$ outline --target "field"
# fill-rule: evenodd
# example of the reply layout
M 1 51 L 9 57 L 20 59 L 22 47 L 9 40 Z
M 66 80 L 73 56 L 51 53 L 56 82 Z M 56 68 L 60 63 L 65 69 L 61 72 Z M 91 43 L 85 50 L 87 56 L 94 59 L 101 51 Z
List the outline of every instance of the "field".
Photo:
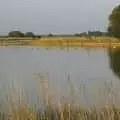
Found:
M 2 46 L 6 45 L 5 46 L 9 45 L 14 46 L 14 45 L 21 46 L 25 45 L 26 46 L 37 46 L 54 47 L 62 47 L 60 48 L 69 47 L 75 47 L 92 48 L 98 48 L 100 47 L 105 48 L 109 48 L 120 47 L 120 43 L 118 39 L 111 37 L 82 37 L 72 36 L 68 37 L 70 36 L 65 37 L 64 35 L 64 37 L 60 36 L 43 36 L 40 38 L 0 38 L 0 45 Z

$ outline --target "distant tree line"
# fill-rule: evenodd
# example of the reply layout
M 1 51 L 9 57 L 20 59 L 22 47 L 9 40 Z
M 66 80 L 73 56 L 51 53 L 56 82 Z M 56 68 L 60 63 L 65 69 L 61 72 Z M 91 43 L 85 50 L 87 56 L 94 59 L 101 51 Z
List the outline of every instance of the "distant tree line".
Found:
M 94 31 L 90 31 L 86 32 L 78 33 L 71 35 L 57 35 L 50 33 L 47 35 L 35 35 L 34 33 L 30 32 L 22 33 L 24 32 L 18 31 L 13 31 L 9 32 L 7 36 L 0 36 L 1 37 L 19 37 L 17 38 L 22 37 L 28 37 L 37 38 L 41 38 L 43 36 L 53 37 L 56 36 L 77 36 L 82 37 L 89 36 L 87 37 L 92 36 L 98 37 L 101 36 L 114 36 L 112 34 L 108 32 Z
M 8 33 L 8 37 L 30 37 L 35 38 L 36 37 L 40 38 L 41 36 L 40 35 L 36 35 L 32 32 L 28 32 L 24 33 L 20 31 L 12 31 Z
M 95 37 L 102 36 L 108 36 L 109 35 L 108 32 L 95 31 L 87 31 L 89 32 L 84 32 L 75 34 L 75 36 L 81 36 L 79 37 L 90 36 L 97 36 Z

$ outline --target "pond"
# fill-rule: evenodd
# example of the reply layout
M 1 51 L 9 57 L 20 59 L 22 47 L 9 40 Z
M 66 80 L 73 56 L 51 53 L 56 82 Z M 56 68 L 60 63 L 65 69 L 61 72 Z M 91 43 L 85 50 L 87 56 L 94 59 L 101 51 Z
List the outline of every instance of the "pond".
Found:
M 39 75 L 46 76 L 45 80 L 49 81 L 52 85 L 52 90 L 51 90 L 54 95 L 58 97 L 54 97 L 54 101 L 57 101 L 59 99 L 64 99 L 64 101 L 70 100 L 69 98 L 71 94 L 71 98 L 75 100 L 77 102 L 82 102 L 82 104 L 101 104 L 105 100 L 109 100 L 110 97 L 110 101 L 114 102 L 119 103 L 119 99 L 115 99 L 115 95 L 117 94 L 117 98 L 119 98 L 120 81 L 119 80 L 115 75 L 110 68 L 109 61 L 108 50 L 106 49 L 86 49 L 80 48 L 76 49 L 72 48 L 66 49 L 48 48 L 40 47 L 34 47 L 30 46 L 32 47 L 1 47 L 0 50 L 0 92 L 2 97 L 0 99 L 4 98 L 4 94 L 5 94 L 9 91 L 9 87 L 11 83 L 24 88 L 30 103 L 31 104 L 38 102 L 38 98 L 37 97 L 40 91 L 39 87 L 41 83 L 40 84 L 40 80 Z M 70 89 L 74 89 L 74 94 L 70 93 L 69 95 L 68 92 L 72 90 Z M 110 90 L 109 86 L 110 84 L 111 88 Z M 77 96 L 76 94 L 75 90 L 76 92 L 77 90 Z M 62 96 L 61 98 L 59 97 Z

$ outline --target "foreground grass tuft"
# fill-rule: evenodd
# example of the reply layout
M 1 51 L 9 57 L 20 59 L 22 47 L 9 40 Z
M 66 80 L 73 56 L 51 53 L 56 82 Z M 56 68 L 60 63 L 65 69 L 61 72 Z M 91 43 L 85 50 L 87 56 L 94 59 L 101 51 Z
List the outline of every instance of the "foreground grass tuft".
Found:
M 41 81 L 40 88 L 41 96 L 43 100 L 44 101 L 40 107 L 38 106 L 37 105 L 35 109 L 31 109 L 31 108 L 27 101 L 24 90 L 17 86 L 13 88 L 8 97 L 8 102 L 9 104 L 7 113 L 3 114 L 1 112 L 0 116 L 0 120 L 120 120 L 120 108 L 113 104 L 107 104 L 102 107 L 103 108 L 98 108 L 94 106 L 93 106 L 89 108 L 85 108 L 80 104 L 76 104 L 74 101 L 69 103 L 69 102 L 64 103 L 59 101 L 56 103 L 52 102 L 52 100 L 50 96 L 50 87 L 49 89 L 50 84 L 46 81 L 47 78 L 42 77 L 44 76 L 39 76 L 42 78 L 42 83 Z M 42 108 L 40 109 L 38 111 L 38 108 Z

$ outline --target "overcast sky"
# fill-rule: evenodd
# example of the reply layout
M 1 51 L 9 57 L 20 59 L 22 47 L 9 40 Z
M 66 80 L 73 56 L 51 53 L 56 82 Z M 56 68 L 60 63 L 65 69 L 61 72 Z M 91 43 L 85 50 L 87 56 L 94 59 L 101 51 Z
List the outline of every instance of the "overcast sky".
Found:
M 29 31 L 31 31 L 37 34 L 40 33 L 40 34 L 57 33 L 77 33 L 86 31 L 91 30 L 98 30 L 105 31 L 108 23 L 108 16 L 111 12 L 114 7 L 120 3 L 120 0 L 0 0 L 0 34 L 4 34 L 12 30 L 17 29 L 24 32 Z

